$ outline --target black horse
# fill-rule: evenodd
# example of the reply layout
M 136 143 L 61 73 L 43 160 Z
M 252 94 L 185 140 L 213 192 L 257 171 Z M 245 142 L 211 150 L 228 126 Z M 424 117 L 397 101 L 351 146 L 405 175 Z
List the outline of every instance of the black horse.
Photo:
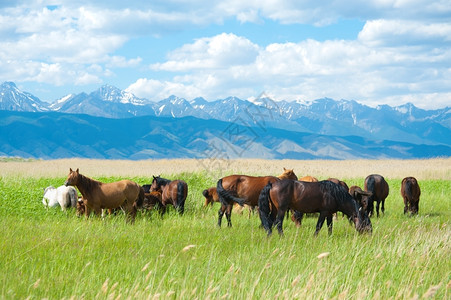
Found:
M 277 227 L 279 234 L 283 236 L 283 222 L 284 216 L 288 209 L 292 209 L 301 213 L 320 213 L 316 228 L 315 235 L 317 235 L 322 227 L 325 220 L 327 219 L 328 230 L 330 235 L 332 232 L 332 215 L 338 211 L 343 212 L 355 225 L 357 232 L 372 232 L 372 227 L 371 222 L 364 210 L 360 210 L 358 205 L 351 195 L 340 186 L 330 181 L 310 182 L 305 182 L 289 180 L 282 180 L 265 186 L 260 195 L 258 204 L 261 221 L 269 236 L 272 232 L 273 223 Z

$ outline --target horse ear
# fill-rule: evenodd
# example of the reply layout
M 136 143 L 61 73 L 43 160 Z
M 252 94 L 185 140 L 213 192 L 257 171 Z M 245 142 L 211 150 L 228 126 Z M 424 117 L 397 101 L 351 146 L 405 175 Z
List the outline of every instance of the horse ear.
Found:
M 79 171 L 79 168 L 77 168 L 76 172 L 78 175 Z
M 71 167 L 70 169 L 70 173 L 74 172 L 73 171 Z
M 286 168 L 284 167 L 283 166 L 283 170 L 286 171 Z

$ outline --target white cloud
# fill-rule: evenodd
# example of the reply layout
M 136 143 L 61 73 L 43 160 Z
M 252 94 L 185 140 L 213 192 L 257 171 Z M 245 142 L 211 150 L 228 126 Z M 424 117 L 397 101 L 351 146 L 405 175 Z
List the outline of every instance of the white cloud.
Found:
M 292 100 L 300 98 L 310 100 L 322 97 L 353 99 L 370 103 L 384 99 L 391 102 L 409 100 L 421 106 L 422 100 L 434 95 L 441 99 L 446 98 L 437 96 L 437 91 L 443 89 L 442 93 L 447 93 L 451 80 L 450 68 L 451 52 L 444 50 L 438 51 L 433 48 L 429 51 L 419 51 L 416 46 L 388 47 L 369 46 L 367 42 L 338 40 L 321 42 L 313 40 L 308 40 L 297 43 L 279 43 L 271 44 L 263 48 L 242 37 L 222 34 L 214 37 L 197 40 L 171 52 L 168 61 L 154 66 L 157 69 L 175 72 L 182 71 L 190 74 L 182 76 L 176 74 L 172 80 L 161 81 L 141 79 L 129 88 L 140 96 L 155 99 L 155 95 L 165 95 L 176 94 L 187 98 L 201 96 L 212 99 L 233 95 L 245 98 L 257 95 L 263 91 L 276 95 L 280 99 Z M 240 46 L 257 52 L 242 61 L 233 60 L 233 55 L 229 56 L 229 49 L 239 49 Z M 220 41 L 218 48 L 212 46 L 213 41 Z M 145 89 L 147 85 L 152 87 L 151 92 Z M 222 46 L 225 39 L 227 47 Z
M 185 45 L 180 48 L 173 51 L 168 54 L 169 61 L 162 63 L 158 63 L 151 66 L 154 70 L 177 71 L 189 71 L 195 69 L 209 69 L 226 68 L 235 65 L 245 65 L 253 62 L 258 54 L 258 46 L 249 41 L 248 39 L 231 34 L 224 33 L 210 38 L 197 39 L 194 43 Z
M 445 45 L 451 45 L 451 23 L 436 23 L 430 24 L 414 21 L 392 20 L 374 20 L 366 22 L 366 23 L 363 29 L 359 34 L 359 40 L 371 46 L 386 46 L 419 45 L 423 46 L 432 45 L 444 46 Z
M 284 99 L 312 99 L 325 96 L 370 101 L 399 101 L 410 100 L 418 105 L 422 99 L 449 99 L 451 80 L 451 4 L 449 0 L 372 0 L 368 1 L 340 0 L 327 2 L 295 1 L 240 1 L 181 1 L 177 0 L 155 1 L 84 0 L 75 2 L 67 0 L 49 1 L 18 1 L 15 6 L 0 4 L 0 80 L 33 81 L 62 85 L 99 83 L 114 75 L 118 68 L 135 68 L 140 71 L 144 60 L 138 55 L 128 56 L 122 48 L 130 39 L 160 36 L 188 31 L 193 28 L 205 28 L 212 24 L 220 25 L 234 19 L 242 23 L 251 22 L 261 24 L 263 31 L 265 21 L 270 20 L 284 24 L 296 23 L 323 26 L 345 19 L 367 20 L 357 40 L 297 40 L 261 45 L 249 38 L 232 33 L 213 34 L 209 37 L 193 37 L 194 41 L 169 51 L 164 61 L 158 61 L 150 66 L 154 79 L 145 79 L 143 73 L 123 80 L 136 81 L 128 88 L 138 95 L 157 100 L 175 94 L 187 98 L 201 96 L 212 99 L 232 95 L 247 98 L 265 91 Z M 57 5 L 50 8 L 44 5 Z

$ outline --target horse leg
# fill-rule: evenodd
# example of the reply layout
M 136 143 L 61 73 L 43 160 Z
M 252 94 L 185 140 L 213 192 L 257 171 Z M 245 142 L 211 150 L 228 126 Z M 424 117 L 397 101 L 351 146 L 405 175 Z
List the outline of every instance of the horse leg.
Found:
M 225 212 L 228 224 L 228 227 L 232 227 L 231 218 L 232 205 L 227 205 L 227 207 L 226 212 Z
M 328 218 L 327 219 L 328 231 L 329 237 L 332 233 L 333 221 L 333 216 L 331 215 L 326 217 Z
M 379 199 L 376 203 L 376 209 L 377 217 L 379 217 L 379 212 L 380 202 Z
M 380 202 L 382 202 L 381 208 L 382 214 L 385 214 L 385 206 L 384 208 L 385 199 L 384 199 Z
M 277 216 L 275 224 L 276 225 L 280 236 L 282 236 L 284 235 L 283 230 L 283 222 L 286 210 L 279 209 L 277 213 Z
M 221 202 L 221 206 L 218 212 L 218 227 L 221 227 L 222 219 L 226 209 L 225 204 L 224 206 Z
M 323 225 L 326 218 L 326 214 L 322 212 L 320 212 L 320 215 L 318 219 L 316 227 L 316 232 L 315 230 L 314 236 L 317 236 Z
M 130 203 L 127 207 L 126 211 L 127 219 L 126 219 L 130 224 L 134 224 L 135 219 L 137 211 L 136 207 L 132 204 L 134 203 Z
M 405 196 L 404 199 L 404 206 L 405 204 L 404 209 L 404 214 L 406 214 L 409 210 L 408 203 L 409 203 L 407 198 Z

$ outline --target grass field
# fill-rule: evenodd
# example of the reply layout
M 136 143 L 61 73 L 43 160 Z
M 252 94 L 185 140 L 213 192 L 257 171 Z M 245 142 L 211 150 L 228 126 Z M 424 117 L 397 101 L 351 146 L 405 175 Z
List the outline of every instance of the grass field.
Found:
M 47 161 L 0 161 L 0 271 L 0 299 L 80 298 L 121 299 L 127 298 L 198 299 L 274 299 L 414 299 L 418 298 L 451 299 L 451 232 L 450 228 L 451 206 L 451 159 L 419 161 L 350 161 L 346 162 L 276 161 L 247 160 L 231 162 L 220 174 L 241 173 L 257 175 L 269 174 L 278 175 L 283 167 L 294 168 L 298 175 L 313 175 L 320 178 L 335 177 L 345 180 L 350 185 L 363 185 L 364 174 L 377 173 L 384 175 L 390 186 L 390 194 L 386 201 L 386 214 L 379 219 L 373 218 L 373 235 L 359 235 L 340 214 L 334 224 L 333 235 L 329 237 L 324 227 L 317 238 L 312 237 L 317 218 L 307 218 L 299 229 L 290 222 L 284 222 L 285 237 L 281 238 L 275 234 L 269 239 L 260 227 L 257 214 L 248 218 L 247 213 L 232 215 L 233 228 L 216 227 L 218 204 L 212 208 L 203 208 L 202 189 L 215 185 L 218 174 L 199 166 L 199 161 L 146 161 L 142 162 L 71 160 Z M 123 215 L 104 218 L 76 218 L 74 211 L 63 212 L 58 209 L 44 209 L 41 202 L 43 190 L 48 185 L 58 186 L 64 182 L 69 167 L 80 168 L 81 173 L 105 182 L 128 178 L 141 184 L 150 183 L 152 175 L 160 174 L 171 179 L 181 178 L 188 182 L 189 190 L 185 215 L 179 216 L 172 210 L 162 219 L 154 212 L 140 212 L 134 225 L 126 224 Z M 404 216 L 402 199 L 399 193 L 401 179 L 406 176 L 417 176 L 422 190 L 419 215 L 415 217 Z

